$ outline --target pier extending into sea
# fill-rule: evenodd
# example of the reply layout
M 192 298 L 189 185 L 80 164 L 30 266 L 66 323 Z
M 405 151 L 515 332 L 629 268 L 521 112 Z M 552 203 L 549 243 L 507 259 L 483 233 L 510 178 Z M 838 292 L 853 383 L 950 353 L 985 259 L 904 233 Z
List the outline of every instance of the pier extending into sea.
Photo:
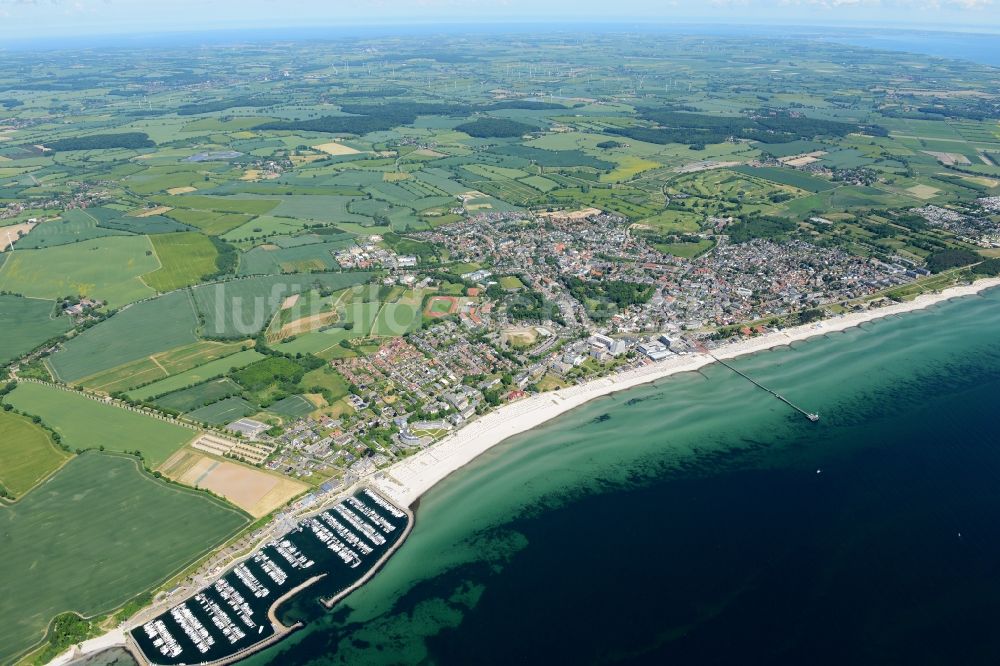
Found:
M 772 395 L 803 415 L 809 420 L 816 423 L 820 418 L 817 413 L 810 412 L 800 407 L 784 396 L 776 391 L 762 384 L 730 364 L 723 360 L 711 354 L 713 360 L 729 369 L 741 377 L 750 382 L 757 387 Z

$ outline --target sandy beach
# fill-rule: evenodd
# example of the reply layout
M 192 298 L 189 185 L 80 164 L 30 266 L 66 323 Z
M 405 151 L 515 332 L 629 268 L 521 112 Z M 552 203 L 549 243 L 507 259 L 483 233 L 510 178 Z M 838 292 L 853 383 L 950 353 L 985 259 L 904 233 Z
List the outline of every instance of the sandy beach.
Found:
M 673 357 L 635 369 L 568 388 L 544 393 L 511 403 L 477 419 L 419 453 L 388 468 L 374 478 L 372 485 L 402 506 L 409 506 L 430 488 L 486 451 L 509 438 L 538 426 L 593 399 L 671 376 L 678 373 L 695 371 L 716 361 L 708 353 L 693 353 Z M 913 300 L 863 312 L 845 314 L 816 323 L 772 332 L 721 346 L 712 351 L 713 356 L 724 360 L 766 350 L 853 327 L 878 319 L 922 309 L 947 300 L 972 295 L 1000 285 L 1000 278 L 978 280 L 972 284 L 953 287 L 938 293 L 922 295 Z
M 987 289 L 1000 286 L 1000 277 L 977 281 L 972 285 L 957 286 L 935 294 L 925 294 L 911 301 L 867 311 L 843 315 L 812 324 L 781 330 L 720 346 L 710 354 L 696 353 L 676 356 L 635 369 L 565 389 L 543 393 L 511 403 L 477 419 L 421 452 L 386 469 L 365 481 L 402 507 L 410 507 L 420 496 L 449 475 L 508 438 L 536 427 L 593 399 L 681 373 L 695 371 L 716 361 L 711 356 L 725 360 L 770 349 L 834 332 L 842 331 L 877 319 L 919 310 L 950 299 L 974 295 Z M 64 653 L 52 661 L 52 665 L 67 664 L 74 659 L 125 644 L 125 632 L 119 627 L 105 635 L 88 641 Z

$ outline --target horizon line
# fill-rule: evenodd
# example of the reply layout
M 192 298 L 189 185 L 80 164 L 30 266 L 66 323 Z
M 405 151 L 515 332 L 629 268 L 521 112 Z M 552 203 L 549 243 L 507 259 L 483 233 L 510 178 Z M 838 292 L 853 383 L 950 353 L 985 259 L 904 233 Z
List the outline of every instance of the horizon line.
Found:
M 11 43 L 23 46 L 34 44 L 51 44 L 57 41 L 68 41 L 76 45 L 108 39 L 160 37 L 185 37 L 238 35 L 247 33 L 282 32 L 314 33 L 318 31 L 335 31 L 356 29 L 397 31 L 403 29 L 432 34 L 435 26 L 445 30 L 464 27 L 493 28 L 499 33 L 505 28 L 588 28 L 597 33 L 612 33 L 627 27 L 627 32 L 655 32 L 673 28 L 764 28 L 835 29 L 839 28 L 876 29 L 890 33 L 923 32 L 982 35 L 987 36 L 1000 35 L 1000 24 L 978 25 L 963 23 L 896 23 L 887 27 L 873 20 L 849 19 L 805 22 L 799 19 L 735 19 L 687 18 L 683 20 L 651 22 L 643 17 L 610 21 L 596 19 L 562 20 L 538 18 L 521 20 L 513 19 L 498 21 L 469 19 L 403 19 L 384 21 L 347 21 L 337 24 L 331 23 L 307 25 L 298 23 L 284 25 L 192 28 L 185 26 L 129 29 L 126 25 L 118 30 L 80 34 L 59 34 L 2 36 L 9 46 L 0 46 L 0 52 L 6 51 Z M 288 34 L 274 39 L 288 39 Z

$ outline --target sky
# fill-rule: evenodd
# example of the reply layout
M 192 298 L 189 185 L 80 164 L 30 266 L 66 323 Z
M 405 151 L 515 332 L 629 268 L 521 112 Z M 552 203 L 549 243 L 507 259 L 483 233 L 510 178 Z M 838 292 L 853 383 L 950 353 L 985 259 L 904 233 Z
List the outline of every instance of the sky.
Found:
M 208 30 L 377 25 L 512 22 L 608 22 L 675 23 L 679 22 L 837 24 L 861 23 L 889 27 L 922 26 L 947 29 L 961 27 L 991 31 L 1000 30 L 1000 0 L 613 0 L 361 0 L 0 0 L 0 38 L 23 39 L 36 35 L 77 37 L 108 34 L 204 31 Z

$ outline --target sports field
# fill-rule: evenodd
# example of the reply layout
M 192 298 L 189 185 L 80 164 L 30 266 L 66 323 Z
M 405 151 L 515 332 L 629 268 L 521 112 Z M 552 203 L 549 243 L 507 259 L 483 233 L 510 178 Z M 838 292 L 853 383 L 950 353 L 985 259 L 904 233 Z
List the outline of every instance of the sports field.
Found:
M 219 254 L 207 236 L 196 232 L 181 232 L 183 233 L 161 234 L 150 237 L 155 253 L 161 264 L 160 268 L 142 277 L 146 284 L 160 292 L 167 292 L 199 283 L 203 277 L 216 273 L 216 259 Z
M 502 288 L 509 291 L 515 291 L 524 288 L 525 286 L 521 280 L 516 276 L 504 276 L 499 279 L 499 283 Z
M 691 259 L 699 256 L 715 246 L 715 242 L 710 239 L 702 239 L 694 243 L 678 242 L 680 243 L 658 243 L 653 245 L 661 252 L 683 258 Z
M 163 483 L 142 472 L 135 458 L 111 454 L 87 453 L 68 462 L 60 471 L 13 506 L 0 509 L 0 530 L 3 534 L 4 565 L 0 571 L 0 663 L 7 663 L 42 640 L 49 621 L 60 612 L 73 611 L 89 616 L 110 611 L 171 577 L 245 526 L 250 519 L 240 511 L 193 489 Z
M 66 343 L 65 348 L 51 357 L 51 365 L 61 380 L 71 382 L 171 349 L 197 342 L 195 330 L 198 323 L 187 292 L 176 292 L 159 298 L 137 304 L 118 313 L 109 319 L 89 329 Z M 151 381 L 167 375 L 153 375 L 144 381 Z
M 55 302 L 48 300 L 29 299 L 11 295 L 0 295 L 0 329 L 2 336 L 0 343 L 0 365 L 29 351 L 51 338 L 66 332 L 72 327 L 72 320 L 68 317 L 57 317 Z
M 40 481 L 60 467 L 71 456 L 53 442 L 49 434 L 42 428 L 34 424 L 29 418 L 9 412 L 0 411 L 0 485 L 17 499 L 23 495 Z
M 451 296 L 434 296 L 429 301 L 425 310 L 425 315 L 432 317 L 441 317 L 457 310 L 458 304 L 458 299 Z
M 141 451 L 148 465 L 153 469 L 196 435 L 195 431 L 89 398 L 77 392 L 34 383 L 21 383 L 5 400 L 22 412 L 41 417 L 44 423 L 61 435 L 65 443 L 72 449 L 84 449 L 104 447 L 111 451 Z
M 149 240 L 146 236 L 111 236 L 50 248 L 15 252 L 0 268 L 0 291 L 7 291 L 33 297 L 53 299 L 72 294 L 87 296 L 105 301 L 112 307 L 118 307 L 154 294 L 154 290 L 144 284 L 138 277 L 159 268 Z

